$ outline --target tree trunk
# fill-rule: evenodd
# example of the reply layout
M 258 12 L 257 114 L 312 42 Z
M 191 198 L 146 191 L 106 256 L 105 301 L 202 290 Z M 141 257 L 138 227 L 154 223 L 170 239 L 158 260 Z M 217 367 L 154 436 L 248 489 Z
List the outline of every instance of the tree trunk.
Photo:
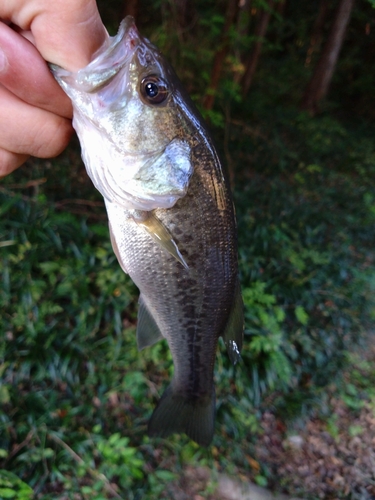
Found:
M 327 95 L 328 89 L 332 79 L 340 51 L 345 35 L 346 30 L 354 4 L 354 0 L 341 0 L 338 8 L 329 33 L 328 38 L 314 72 L 303 97 L 301 103 L 301 108 L 306 110 L 313 115 L 317 113 L 320 101 Z
M 329 0 L 320 0 L 319 10 L 313 26 L 310 42 L 306 57 L 305 64 L 306 68 L 310 65 L 314 52 L 317 52 L 319 50 L 323 37 L 323 31 L 324 27 L 330 7 L 330 3 Z
M 138 0 L 126 0 L 125 6 L 124 9 L 124 17 L 128 15 L 129 15 L 135 18 L 136 22 L 137 21 L 138 7 Z
M 279 0 L 277 4 L 276 2 L 275 9 L 275 10 L 280 17 L 283 18 L 284 16 L 287 4 L 287 1 L 285 0 Z
M 240 40 L 247 37 L 249 33 L 251 21 L 251 14 L 252 4 L 253 0 L 239 0 L 239 5 L 235 27 L 238 38 Z M 244 62 L 244 58 L 243 49 L 238 47 L 234 47 L 234 53 L 237 63 L 233 73 L 233 80 L 235 84 L 239 85 L 243 75 L 245 66 Z
M 238 5 L 238 10 L 236 22 L 236 30 L 240 37 L 247 36 L 248 34 L 251 15 L 251 11 L 253 0 L 239 0 Z
M 239 3 L 238 0 L 228 0 L 228 4 L 225 22 L 219 47 L 215 55 L 211 74 L 210 83 L 203 104 L 204 109 L 211 110 L 214 104 L 216 91 L 219 84 L 221 71 L 228 51 L 230 39 L 229 34 L 230 29 L 236 19 L 239 7 Z
M 274 1 L 270 0 L 268 4 L 267 10 L 262 10 L 259 17 L 257 25 L 255 29 L 255 35 L 257 40 L 254 45 L 254 47 L 247 62 L 244 74 L 242 80 L 242 93 L 245 97 L 251 86 L 253 79 L 255 73 L 257 68 L 259 59 L 261 52 L 264 39 L 268 26 Z
M 176 18 L 179 30 L 183 34 L 190 25 L 192 25 L 193 21 L 196 17 L 196 13 L 194 4 L 192 0 L 174 0 L 175 7 L 176 11 Z

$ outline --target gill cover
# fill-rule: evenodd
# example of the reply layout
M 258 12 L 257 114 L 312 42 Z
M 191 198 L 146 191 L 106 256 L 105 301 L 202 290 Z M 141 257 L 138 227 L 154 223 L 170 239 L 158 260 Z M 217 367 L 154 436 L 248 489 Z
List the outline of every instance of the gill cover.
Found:
M 170 208 L 186 194 L 193 169 L 189 144 L 177 136 L 169 114 L 173 105 L 173 86 L 163 68 L 163 59 L 149 41 L 140 36 L 131 18 L 127 17 L 121 24 L 117 36 L 109 38 L 89 65 L 74 74 L 51 64 L 51 69 L 55 77 L 72 101 L 74 110 L 73 124 L 81 143 L 82 155 L 87 171 L 95 186 L 107 201 L 115 203 L 125 208 L 148 211 L 159 208 Z M 161 130 L 163 123 L 172 123 Z

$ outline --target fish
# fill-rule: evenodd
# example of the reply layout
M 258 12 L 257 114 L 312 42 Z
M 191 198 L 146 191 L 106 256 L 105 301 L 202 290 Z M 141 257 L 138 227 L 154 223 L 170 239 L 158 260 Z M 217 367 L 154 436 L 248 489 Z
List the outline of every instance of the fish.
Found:
M 140 291 L 136 334 L 139 351 L 165 338 L 172 355 L 174 370 L 172 380 L 159 401 L 148 423 L 148 435 L 165 438 L 174 433 L 185 434 L 201 446 L 209 446 L 214 436 L 215 406 L 214 367 L 219 336 L 223 338 L 230 359 L 235 365 L 240 359 L 244 327 L 243 306 L 238 270 L 236 218 L 228 179 L 205 123 L 170 65 L 154 45 L 139 33 L 132 17 L 128 16 L 122 21 L 117 34 L 107 40 L 88 65 L 76 72 L 70 72 L 58 66 L 50 65 L 52 72 L 73 103 L 73 124 L 81 144 L 82 158 L 92 182 L 104 198 L 113 250 L 123 271 L 129 275 Z

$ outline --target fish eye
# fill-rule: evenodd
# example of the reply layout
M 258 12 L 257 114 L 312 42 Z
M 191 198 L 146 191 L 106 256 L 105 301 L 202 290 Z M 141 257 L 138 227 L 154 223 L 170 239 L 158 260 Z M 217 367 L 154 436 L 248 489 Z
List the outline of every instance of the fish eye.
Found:
M 169 89 L 167 83 L 160 77 L 156 75 L 150 75 L 142 79 L 140 86 L 141 94 L 144 99 L 146 103 L 153 104 L 160 104 L 164 102 L 168 98 L 169 94 Z

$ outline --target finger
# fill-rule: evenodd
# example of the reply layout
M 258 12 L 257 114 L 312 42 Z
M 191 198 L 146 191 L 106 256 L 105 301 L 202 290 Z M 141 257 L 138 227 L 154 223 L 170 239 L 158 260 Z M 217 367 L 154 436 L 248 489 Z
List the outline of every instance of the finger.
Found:
M 109 36 L 100 18 L 95 0 L 24 0 L 15 3 L 11 2 L 0 3 L 0 15 L 9 20 L 24 30 L 31 30 L 34 36 L 36 46 L 44 59 L 73 72 L 87 65 L 91 60 L 93 55 L 103 44 Z
M 61 152 L 68 144 L 72 131 L 71 121 L 48 111 L 33 106 L 21 100 L 5 88 L 0 86 L 0 148 L 19 154 L 36 156 L 42 158 L 46 158 L 55 156 Z
M 71 103 L 69 99 L 57 83 L 51 73 L 47 65 L 35 47 L 29 41 L 6 25 L 0 22 L 0 83 L 25 102 L 68 118 L 72 115 Z
M 29 156 L 27 155 L 13 153 L 9 151 L 0 148 L 0 179 L 11 173 L 19 167 L 27 160 Z

